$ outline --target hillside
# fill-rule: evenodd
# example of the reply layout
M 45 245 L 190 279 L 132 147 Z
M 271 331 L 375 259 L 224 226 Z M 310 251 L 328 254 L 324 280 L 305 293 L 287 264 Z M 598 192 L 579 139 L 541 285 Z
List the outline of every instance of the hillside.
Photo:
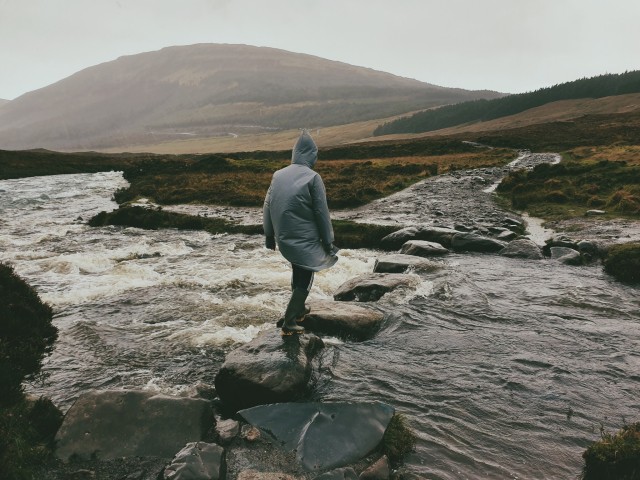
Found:
M 10 102 L 9 100 L 4 99 L 0 98 L 0 107 L 1 107 L 6 104 Z
M 621 74 L 609 74 L 565 83 L 551 87 L 539 89 L 533 92 L 507 96 L 500 98 L 488 100 L 483 99 L 445 106 L 440 108 L 424 111 L 383 124 L 374 131 L 375 136 L 394 134 L 429 132 L 459 125 L 469 124 L 488 121 L 520 113 L 530 109 L 554 102 L 589 98 L 594 99 L 627 94 L 640 93 L 640 70 Z
M 386 73 L 311 56 L 269 48 L 239 45 L 200 44 L 176 47 L 124 57 L 83 70 L 50 86 L 26 94 L 5 105 L 0 112 L 0 148 L 17 149 L 45 147 L 59 150 L 122 147 L 140 144 L 154 144 L 175 139 L 265 132 L 290 128 L 309 127 L 314 128 L 380 118 L 434 106 L 481 98 L 494 98 L 500 95 L 494 92 L 476 92 L 440 87 Z

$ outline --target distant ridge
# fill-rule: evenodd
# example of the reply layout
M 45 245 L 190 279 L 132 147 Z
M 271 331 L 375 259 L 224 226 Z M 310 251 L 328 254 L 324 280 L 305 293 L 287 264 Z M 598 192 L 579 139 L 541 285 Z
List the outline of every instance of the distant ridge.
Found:
M 483 99 L 444 106 L 436 109 L 419 112 L 407 117 L 403 117 L 380 126 L 374 132 L 375 136 L 394 134 L 413 133 L 421 133 L 438 130 L 459 125 L 488 121 L 516 114 L 553 102 L 589 98 L 595 99 L 604 97 L 636 93 L 640 93 L 640 71 L 633 71 L 620 74 L 608 74 L 589 78 L 585 78 L 526 93 L 506 96 L 500 98 L 488 100 Z
M 199 44 L 165 48 L 161 50 L 123 57 L 81 71 L 47 87 L 22 95 L 0 109 L 0 149 L 21 149 L 42 147 L 61 150 L 124 147 L 131 145 L 160 143 L 174 139 L 266 132 L 289 128 L 330 126 L 385 117 L 440 105 L 481 98 L 497 98 L 501 93 L 445 88 L 373 70 L 311 56 L 270 48 L 241 45 Z

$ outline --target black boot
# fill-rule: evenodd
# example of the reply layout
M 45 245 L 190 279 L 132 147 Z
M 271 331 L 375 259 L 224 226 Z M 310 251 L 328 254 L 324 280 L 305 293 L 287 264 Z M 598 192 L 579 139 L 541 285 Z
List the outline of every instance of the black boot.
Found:
M 304 327 L 298 325 L 297 321 L 306 315 L 305 302 L 308 295 L 308 291 L 301 289 L 294 289 L 286 310 L 282 327 L 283 334 L 304 333 Z

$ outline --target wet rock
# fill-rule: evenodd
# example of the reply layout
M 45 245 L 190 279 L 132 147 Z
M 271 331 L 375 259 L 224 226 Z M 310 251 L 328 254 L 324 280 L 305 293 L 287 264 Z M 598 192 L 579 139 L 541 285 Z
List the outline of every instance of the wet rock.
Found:
M 311 310 L 302 323 L 307 330 L 318 333 L 356 340 L 364 340 L 372 337 L 379 329 L 384 317 L 382 313 L 367 307 L 353 303 L 316 300 L 310 303 Z
M 238 474 L 236 480 L 296 480 L 296 477 L 285 473 L 279 472 L 261 472 L 254 470 L 244 470 Z
M 578 251 L 582 254 L 588 254 L 594 257 L 603 255 L 602 254 L 601 248 L 594 242 L 586 240 L 580 240 L 577 244 Z
M 501 233 L 500 233 L 496 238 L 501 241 L 508 241 L 506 242 L 513 240 L 518 237 L 518 234 L 512 231 L 505 231 Z
M 551 254 L 550 248 L 555 247 L 564 247 L 576 250 L 578 249 L 576 241 L 567 237 L 563 235 L 555 236 L 545 241 L 545 246 L 543 247 L 543 251 L 545 255 L 550 256 Z
M 457 224 L 453 226 L 455 230 L 461 232 L 469 232 L 473 230 L 473 228 L 466 225 L 461 224 Z
M 504 242 L 487 237 L 472 233 L 458 233 L 453 237 L 452 244 L 453 250 L 460 251 L 485 252 L 497 252 L 503 249 L 507 244 Z
M 188 444 L 176 454 L 171 463 L 164 471 L 163 476 L 163 480 L 216 480 L 225 478 L 226 471 L 225 464 L 224 449 L 218 445 L 201 442 L 194 442 Z
M 311 360 L 325 346 L 320 338 L 310 334 L 282 337 L 279 330 L 274 329 L 262 333 L 252 341 L 229 353 L 215 379 L 215 386 L 220 398 L 225 405 L 236 410 L 262 404 L 295 400 L 305 393 L 312 369 Z
M 386 456 L 382 456 L 379 460 L 369 467 L 362 472 L 359 477 L 359 480 L 388 480 L 390 476 L 390 470 L 388 458 Z
M 583 263 L 582 258 L 579 252 L 573 249 L 565 247 L 551 247 L 550 250 L 551 258 L 556 259 L 563 263 L 567 265 L 580 265 Z
M 358 476 L 353 468 L 349 467 L 335 469 L 320 475 L 313 480 L 357 480 Z
M 414 227 L 407 227 L 384 237 L 381 241 L 381 247 L 386 249 L 395 250 L 399 249 L 403 244 L 410 240 L 424 240 L 438 243 L 447 248 L 450 247 L 453 236 L 459 233 L 457 230 L 443 227 Z
M 379 273 L 403 273 L 410 269 L 426 272 L 433 272 L 441 269 L 442 265 L 414 255 L 401 253 L 383 256 L 377 259 L 374 268 L 374 272 Z M 433 242 L 426 242 L 429 243 L 433 245 Z
M 80 396 L 69 410 L 56 436 L 56 453 L 59 458 L 65 461 L 74 455 L 80 459 L 89 459 L 94 456 L 99 459 L 110 459 L 133 456 L 170 458 L 188 442 L 201 440 L 213 423 L 213 414 L 210 402 L 203 399 L 172 397 L 141 391 L 94 391 Z
M 500 255 L 512 258 L 538 259 L 542 259 L 543 257 L 540 247 L 536 243 L 529 239 L 521 238 L 510 242 L 504 249 L 499 252 Z
M 218 436 L 218 440 L 221 445 L 227 445 L 233 441 L 240 433 L 240 425 L 238 421 L 231 419 L 223 420 L 219 419 L 216 423 L 216 432 Z
M 509 229 L 504 227 L 492 226 L 490 226 L 487 228 L 490 233 L 496 234 L 500 234 L 504 232 L 509 231 Z
M 449 250 L 438 243 L 422 240 L 410 240 L 401 247 L 400 253 L 408 255 L 413 255 L 422 257 L 439 256 L 448 254 Z
M 386 293 L 396 289 L 399 287 L 411 285 L 415 283 L 416 279 L 414 275 L 403 274 L 383 273 L 374 273 L 372 274 L 364 274 L 349 280 L 339 287 L 334 295 L 334 299 L 340 301 L 356 301 L 363 302 L 376 301 Z
M 378 446 L 394 413 L 394 409 L 390 406 L 380 403 L 286 403 L 288 404 L 266 405 L 240 411 L 241 416 L 270 436 L 286 450 L 295 450 L 297 459 L 301 466 L 309 471 L 315 471 L 343 467 L 358 461 L 364 457 Z

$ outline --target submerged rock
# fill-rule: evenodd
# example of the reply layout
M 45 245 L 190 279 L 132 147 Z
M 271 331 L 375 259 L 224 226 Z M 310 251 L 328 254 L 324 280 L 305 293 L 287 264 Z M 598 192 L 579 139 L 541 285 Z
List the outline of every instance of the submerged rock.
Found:
M 500 255 L 512 258 L 538 259 L 542 259 L 543 257 L 540 247 L 530 239 L 522 238 L 510 242 L 504 249 L 499 252 Z
M 400 253 L 402 254 L 398 254 L 386 255 L 377 259 L 374 268 L 374 272 L 379 273 L 403 273 L 411 268 L 416 270 L 430 272 L 440 270 L 443 265 L 413 255 Z
M 376 301 L 386 293 L 391 291 L 399 287 L 411 285 L 415 282 L 415 276 L 406 274 L 382 273 L 375 273 L 371 274 L 365 274 L 352 278 L 339 287 L 334 295 L 334 299 L 340 301 L 357 301 L 361 302 Z
M 274 329 L 262 333 L 252 341 L 229 353 L 215 379 L 216 390 L 223 403 L 235 410 L 262 404 L 291 401 L 299 398 L 305 393 L 312 369 L 311 360 L 324 346 L 322 339 L 310 334 L 282 337 L 279 330 Z
M 82 459 L 90 459 L 94 456 L 102 460 L 136 456 L 170 458 L 187 443 L 202 440 L 213 423 L 213 414 L 210 402 L 203 399 L 172 397 L 141 391 L 94 391 L 80 396 L 68 411 L 56 437 L 56 455 L 66 462 L 72 455 Z
M 225 478 L 226 472 L 224 452 L 223 448 L 215 444 L 200 442 L 195 442 L 188 444 L 176 454 L 172 461 L 166 468 L 163 475 L 163 480 L 217 480 Z
M 484 252 L 497 252 L 503 249 L 507 244 L 504 242 L 480 235 L 472 233 L 457 233 L 452 240 L 452 246 L 454 250 L 459 251 Z
M 361 459 L 377 447 L 382 440 L 385 431 L 394 413 L 393 407 L 380 403 L 284 403 L 286 404 L 265 405 L 238 412 L 245 420 L 261 429 L 286 450 L 295 450 L 298 462 L 308 471 L 315 471 L 347 466 Z
M 439 256 L 448 254 L 449 250 L 438 243 L 424 240 L 409 240 L 401 248 L 400 253 L 408 255 L 413 255 L 422 257 Z

